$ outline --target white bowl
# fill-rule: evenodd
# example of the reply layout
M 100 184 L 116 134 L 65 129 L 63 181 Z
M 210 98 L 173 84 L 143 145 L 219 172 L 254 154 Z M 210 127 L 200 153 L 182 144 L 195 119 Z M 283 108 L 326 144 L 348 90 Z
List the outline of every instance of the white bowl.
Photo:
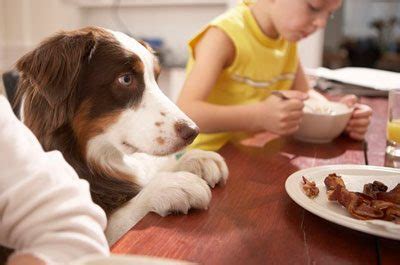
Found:
M 304 114 L 300 125 L 299 130 L 294 133 L 293 137 L 304 142 L 319 143 L 325 143 L 330 142 L 341 134 L 344 130 L 352 114 L 353 109 L 342 103 L 326 101 L 315 104 L 315 102 L 305 102 Z

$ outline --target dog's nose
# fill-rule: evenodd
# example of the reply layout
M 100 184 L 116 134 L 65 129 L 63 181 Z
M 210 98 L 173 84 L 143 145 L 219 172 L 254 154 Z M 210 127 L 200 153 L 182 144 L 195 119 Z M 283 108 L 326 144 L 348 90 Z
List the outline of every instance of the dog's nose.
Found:
M 186 144 L 188 144 L 192 143 L 195 138 L 198 134 L 199 133 L 199 129 L 198 127 L 194 125 L 190 126 L 186 121 L 182 120 L 178 120 L 175 124 L 175 130 L 178 136 L 185 140 Z

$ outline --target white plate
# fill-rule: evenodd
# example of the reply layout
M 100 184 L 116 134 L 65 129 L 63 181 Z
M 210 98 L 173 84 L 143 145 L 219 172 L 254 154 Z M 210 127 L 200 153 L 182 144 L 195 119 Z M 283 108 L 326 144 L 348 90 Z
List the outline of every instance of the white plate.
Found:
M 385 184 L 390 190 L 400 183 L 400 170 L 392 168 L 371 166 L 353 165 L 332 165 L 310 168 L 298 171 L 289 176 L 285 183 L 285 187 L 288 194 L 294 201 L 305 209 L 329 221 L 352 229 L 379 236 L 393 239 L 400 240 L 400 225 L 389 222 L 377 220 L 369 221 L 358 220 L 351 217 L 345 208 L 336 202 L 329 201 L 326 194 L 326 190 L 324 180 L 328 174 L 335 173 L 342 176 L 347 189 L 350 191 L 357 191 L 362 192 L 364 184 L 372 182 L 376 180 Z M 319 189 L 319 195 L 313 199 L 308 198 L 303 191 L 302 186 L 302 175 L 311 181 L 315 181 L 316 185 Z
M 321 67 L 316 69 L 306 69 L 307 74 L 310 75 L 320 77 L 325 79 L 338 81 L 343 83 L 355 85 L 363 87 L 386 91 L 393 89 L 398 89 L 400 86 L 400 75 L 399 73 L 382 70 L 373 69 L 369 68 L 355 67 L 347 67 L 333 70 L 326 68 Z

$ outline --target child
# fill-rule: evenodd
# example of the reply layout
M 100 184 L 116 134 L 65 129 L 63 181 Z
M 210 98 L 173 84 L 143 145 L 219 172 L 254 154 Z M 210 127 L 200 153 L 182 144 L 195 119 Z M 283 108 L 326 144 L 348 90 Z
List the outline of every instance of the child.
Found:
M 177 104 L 195 121 L 200 128 L 201 133 L 191 147 L 209 150 L 217 150 L 234 137 L 234 132 L 243 131 L 251 132 L 266 131 L 281 135 L 290 135 L 298 129 L 303 113 L 303 101 L 309 97 L 323 97 L 309 88 L 303 69 L 298 60 L 296 42 L 325 26 L 328 19 L 334 11 L 340 7 L 342 0 L 264 0 L 252 1 L 247 0 L 215 19 L 189 43 L 191 53 L 187 68 L 188 76 Z M 355 104 L 355 110 L 346 130 L 350 137 L 359 140 L 363 139 L 368 127 L 372 111 L 367 105 L 356 104 L 355 96 L 347 96 L 340 100 L 350 105 Z M 270 95 L 273 90 L 279 90 L 289 100 Z
M 106 225 L 106 217 L 104 211 L 91 200 L 88 182 L 78 178 L 76 173 L 65 161 L 59 151 L 44 152 L 35 136 L 15 117 L 9 104 L 5 97 L 0 95 L 0 245 L 15 250 L 14 254 L 8 259 L 8 265 L 29 264 L 65 264 L 89 254 L 109 256 L 109 248 L 103 231 Z

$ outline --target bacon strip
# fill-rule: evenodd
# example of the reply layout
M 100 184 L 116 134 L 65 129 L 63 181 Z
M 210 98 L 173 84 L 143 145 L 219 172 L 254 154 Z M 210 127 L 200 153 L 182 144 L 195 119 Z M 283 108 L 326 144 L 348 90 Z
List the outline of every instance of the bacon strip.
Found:
M 396 184 L 398 185 L 391 190 L 392 191 L 386 192 L 378 192 L 376 198 L 377 196 L 377 199 L 391 202 L 395 204 L 400 204 L 400 184 Z
M 332 201 L 337 201 L 346 208 L 349 213 L 354 217 L 362 220 L 379 219 L 393 222 L 400 225 L 400 183 L 392 190 L 386 193 L 387 187 L 382 182 L 375 181 L 364 186 L 364 193 L 354 192 L 348 191 L 341 177 L 335 174 L 329 174 L 324 181 L 327 191 L 328 199 Z
M 314 181 L 310 181 L 308 180 L 303 176 L 302 175 L 303 183 L 303 189 L 306 195 L 310 198 L 314 198 L 319 194 L 319 190 Z

